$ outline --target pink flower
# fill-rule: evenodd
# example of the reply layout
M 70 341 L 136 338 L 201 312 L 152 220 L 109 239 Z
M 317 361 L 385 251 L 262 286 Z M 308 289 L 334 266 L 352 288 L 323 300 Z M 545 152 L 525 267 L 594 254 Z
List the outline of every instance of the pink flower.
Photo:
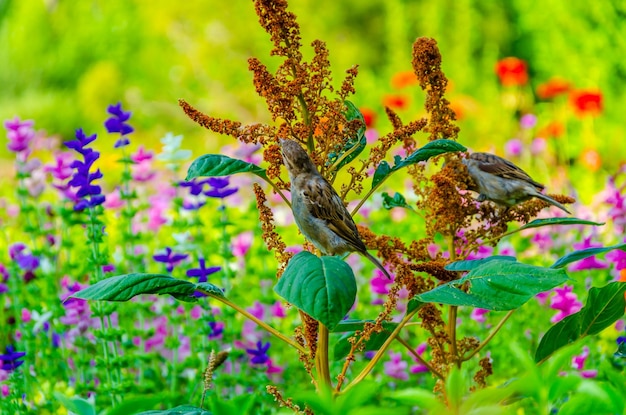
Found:
M 21 316 L 22 322 L 26 323 L 30 322 L 31 318 L 31 313 L 28 309 L 24 308 L 21 311 Z
M 410 367 L 410 372 L 413 374 L 423 373 L 429 371 L 428 367 L 424 365 L 418 360 L 414 358 L 414 359 L 417 364 Z M 416 351 L 419 356 L 423 356 L 424 353 L 427 347 L 427 343 L 423 341 L 416 349 Z
M 533 140 L 530 147 L 530 151 L 532 155 L 538 155 L 544 152 L 546 148 L 546 140 L 543 138 L 539 137 L 534 139 Z
M 580 375 L 584 378 L 596 378 L 598 371 L 596 370 L 583 370 L 586 360 L 589 355 L 589 348 L 585 345 L 581 354 L 573 357 L 572 360 L 572 367 L 578 371 Z
M 574 263 L 568 267 L 568 271 L 576 271 L 592 269 L 603 269 L 608 268 L 608 264 L 603 261 L 597 260 L 595 256 L 591 256 Z M 574 243 L 573 246 L 575 250 L 579 250 L 596 247 L 600 247 L 603 245 L 599 243 L 591 243 L 591 236 L 589 236 L 581 243 Z
M 234 237 L 232 243 L 231 247 L 232 253 L 235 257 L 244 257 L 249 250 L 252 244 L 254 237 L 253 231 L 247 231 L 241 233 Z
M 489 312 L 489 310 L 480 308 L 474 308 L 471 313 L 470 317 L 477 322 L 482 323 L 486 322 L 485 314 Z
M 523 148 L 523 144 L 521 140 L 516 138 L 509 140 L 505 145 L 504 150 L 507 156 L 512 157 L 517 157 L 521 155 Z
M 106 199 L 103 206 L 109 209 L 118 209 L 122 207 L 123 207 L 124 203 L 121 197 L 120 191 L 118 187 L 114 191 L 106 195 Z
M 131 154 L 130 158 L 137 163 L 140 163 L 147 160 L 152 160 L 154 156 L 154 152 L 152 151 L 146 151 L 143 145 L 140 145 L 135 153 Z
M 389 352 L 390 360 L 384 363 L 384 373 L 389 376 L 395 379 L 404 380 L 408 380 L 409 376 L 407 371 L 408 367 L 408 363 L 402 360 L 402 353 Z
M 385 295 L 389 293 L 389 289 L 388 286 L 394 282 L 388 279 L 383 273 L 383 272 L 378 269 L 374 270 L 374 277 L 370 280 L 370 284 L 372 292 L 378 294 Z
M 556 295 L 552 297 L 550 307 L 560 311 L 551 319 L 551 323 L 555 323 L 570 315 L 579 311 L 582 307 L 582 303 L 577 299 L 577 295 L 572 292 L 573 286 L 566 285 L 561 288 L 555 288 L 554 291 Z
M 286 316 L 285 308 L 283 306 L 280 301 L 276 301 L 271 307 L 270 310 L 273 317 L 281 318 L 285 318 Z

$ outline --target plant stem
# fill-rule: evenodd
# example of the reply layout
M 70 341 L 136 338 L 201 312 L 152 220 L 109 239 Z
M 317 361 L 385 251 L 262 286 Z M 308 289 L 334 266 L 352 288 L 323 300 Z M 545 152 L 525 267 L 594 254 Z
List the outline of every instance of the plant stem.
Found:
M 197 290 L 200 291 L 232 308 L 254 322 L 269 333 L 293 347 L 305 355 L 309 355 L 306 349 L 296 342 L 283 334 L 271 326 L 256 317 L 246 310 L 222 296 L 200 289 Z
M 287 204 L 291 209 L 291 203 L 277 186 L 276 184 L 267 178 L 263 178 L 266 182 L 270 184 L 272 187 Z
M 503 326 L 505 322 L 509 319 L 512 314 L 514 313 L 515 309 L 509 311 L 492 331 L 484 341 L 475 349 L 468 355 L 461 358 L 461 361 L 466 361 L 470 359 L 474 356 L 489 343 L 492 339 Z
M 442 380 L 446 380 L 445 379 L 442 374 L 435 369 L 415 351 L 407 341 L 400 337 L 397 337 L 397 341 L 406 347 L 409 352 L 422 364 L 428 368 L 428 370 L 438 378 Z
M 318 339 L 315 360 L 316 358 L 316 366 L 318 370 L 318 385 L 322 385 L 328 389 L 332 388 L 332 382 L 330 374 L 328 349 L 329 343 L 329 332 L 327 327 L 320 322 L 318 328 Z
M 396 339 L 403 328 L 419 310 L 417 307 L 416 309 L 404 316 L 404 317 L 391 334 L 386 340 L 371 360 L 366 366 L 352 381 L 344 390 L 343 394 L 359 383 L 370 373 L 394 340 Z

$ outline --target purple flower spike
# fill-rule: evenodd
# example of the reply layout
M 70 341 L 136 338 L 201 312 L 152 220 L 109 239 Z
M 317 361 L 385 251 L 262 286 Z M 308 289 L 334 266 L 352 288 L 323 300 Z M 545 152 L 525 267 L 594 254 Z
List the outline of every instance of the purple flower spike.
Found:
M 263 344 L 263 342 L 259 340 L 256 344 L 256 349 L 246 349 L 246 351 L 251 357 L 251 363 L 256 364 L 266 364 L 269 360 L 269 356 L 266 354 L 270 347 L 270 342 Z
M 225 198 L 237 192 L 239 188 L 235 187 L 229 187 L 229 177 L 212 177 L 207 180 L 207 182 L 212 188 L 204 193 L 205 196 L 216 198 Z
M 4 125 L 7 131 L 8 142 L 7 147 L 11 152 L 20 153 L 27 151 L 35 135 L 33 128 L 34 122 L 30 120 L 21 121 L 17 116 L 13 119 L 4 121 Z
M 166 268 L 168 272 L 172 272 L 175 266 L 179 264 L 183 260 L 189 256 L 186 254 L 180 254 L 174 253 L 170 247 L 166 247 L 166 252 L 163 254 L 158 254 L 153 256 L 153 259 L 158 262 L 164 263 L 166 264 Z
M 25 362 L 21 359 L 27 354 L 24 352 L 16 352 L 14 346 L 8 345 L 5 350 L 5 354 L 0 354 L 0 360 L 1 364 L 0 369 L 9 372 L 13 371 Z
M 100 186 L 92 184 L 93 181 L 104 177 L 99 169 L 94 172 L 90 172 L 94 162 L 100 157 L 100 153 L 86 147 L 90 143 L 96 139 L 96 135 L 86 136 L 82 129 L 76 130 L 76 140 L 65 142 L 66 146 L 80 153 L 83 157 L 83 161 L 76 160 L 71 163 L 70 167 L 75 170 L 74 174 L 68 184 L 71 187 L 79 187 L 75 195 L 78 199 L 74 207 L 74 211 L 79 211 L 102 204 L 105 200 L 105 196 L 101 194 L 102 190 Z
M 186 275 L 190 277 L 197 277 L 199 283 L 208 282 L 208 276 L 222 269 L 220 266 L 215 266 L 206 268 L 205 263 L 205 258 L 199 258 L 199 267 L 187 270 Z
M 107 108 L 107 112 L 112 115 L 112 116 L 105 121 L 105 127 L 109 133 L 119 133 L 121 136 L 116 142 L 114 146 L 116 148 L 123 147 L 131 143 L 126 135 L 134 131 L 133 127 L 127 123 L 131 115 L 131 112 L 126 112 L 122 110 L 121 102 L 115 105 L 111 105 Z

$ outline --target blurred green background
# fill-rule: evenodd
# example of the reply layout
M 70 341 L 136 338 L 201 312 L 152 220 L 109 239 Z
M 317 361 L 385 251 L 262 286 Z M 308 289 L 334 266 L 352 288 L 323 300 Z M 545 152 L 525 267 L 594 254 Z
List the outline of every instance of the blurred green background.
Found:
M 270 37 L 259 27 L 252 1 L 189 0 L 184 2 L 134 0 L 130 1 L 0 0 L 0 119 L 16 116 L 35 120 L 35 127 L 69 139 L 77 127 L 102 134 L 107 105 L 121 101 L 125 109 L 133 112 L 134 139 L 153 149 L 160 149 L 159 138 L 169 131 L 185 135 L 185 147 L 194 149 L 196 155 L 215 150 L 228 141 L 196 126 L 178 109 L 177 100 L 183 98 L 207 114 L 249 122 L 264 122 L 270 120 L 263 101 L 256 95 L 246 61 L 249 56 L 257 56 L 271 68 L 277 66 L 277 59 L 269 57 Z M 377 126 L 383 134 L 391 129 L 383 114 L 383 97 L 396 92 L 390 81 L 395 73 L 411 70 L 411 45 L 418 36 L 436 37 L 443 55 L 443 68 L 451 83 L 448 97 L 462 112 L 460 142 L 477 149 L 499 149 L 519 131 L 517 120 L 493 69 L 498 60 L 512 55 L 528 62 L 529 84 L 522 91 L 532 97 L 537 86 L 553 77 L 561 77 L 577 88 L 595 88 L 603 92 L 603 113 L 591 121 L 565 118 L 572 160 L 589 142 L 600 151 L 605 172 L 611 172 L 624 158 L 624 112 L 626 71 L 626 3 L 622 0 L 586 2 L 560 0 L 534 1 L 445 0 L 427 1 L 298 0 L 289 5 L 301 25 L 305 55 L 310 57 L 310 42 L 317 38 L 327 41 L 337 86 L 342 79 L 344 70 L 357 63 L 360 67 L 355 105 L 372 109 L 380 115 Z M 423 94 L 417 85 L 399 92 L 408 96 L 410 105 L 400 112 L 405 122 L 422 114 Z M 539 116 L 538 127 L 551 121 L 552 103 L 535 105 L 532 110 Z M 115 138 L 101 138 L 100 150 Z M 5 144 L 1 146 L 0 157 L 9 157 Z M 584 135 L 591 131 L 598 138 L 590 141 Z

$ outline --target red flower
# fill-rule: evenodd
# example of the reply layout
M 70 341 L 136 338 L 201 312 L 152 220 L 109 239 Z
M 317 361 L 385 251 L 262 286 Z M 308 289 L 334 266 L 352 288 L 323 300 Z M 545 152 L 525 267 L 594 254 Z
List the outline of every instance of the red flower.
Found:
M 526 84 L 528 80 L 527 65 L 525 61 L 515 57 L 508 57 L 498 61 L 495 67 L 495 71 L 499 78 L 502 85 L 505 86 L 513 86 Z
M 537 87 L 537 95 L 542 99 L 547 100 L 552 99 L 559 95 L 565 94 L 571 90 L 571 86 L 569 82 L 559 78 L 552 78 L 547 82 L 542 84 Z
M 602 112 L 603 106 L 603 98 L 601 92 L 597 90 L 578 90 L 570 92 L 569 99 L 570 103 L 572 106 L 576 115 L 580 117 L 589 116 L 597 116 Z
M 366 128 L 370 128 L 373 127 L 376 118 L 376 114 L 372 109 L 368 108 L 360 108 L 360 111 L 363 116 L 365 122 Z
M 391 80 L 392 88 L 399 89 L 417 84 L 418 82 L 416 75 L 411 71 L 405 71 L 394 74 Z
M 383 96 L 383 105 L 393 109 L 397 109 L 401 110 L 407 108 L 409 104 L 409 100 L 405 95 L 395 94 L 392 94 Z

